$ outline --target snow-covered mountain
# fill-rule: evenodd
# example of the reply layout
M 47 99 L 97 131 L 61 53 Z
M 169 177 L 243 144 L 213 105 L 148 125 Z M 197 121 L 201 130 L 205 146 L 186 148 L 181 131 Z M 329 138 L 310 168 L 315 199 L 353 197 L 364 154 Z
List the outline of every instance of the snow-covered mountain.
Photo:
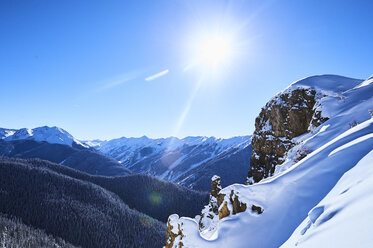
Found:
M 221 173 L 225 183 L 244 182 L 245 178 L 243 173 L 249 169 L 249 158 L 251 154 L 250 136 L 235 137 L 228 139 L 198 136 L 194 137 L 188 137 L 181 139 L 173 137 L 157 139 L 152 139 L 145 136 L 138 138 L 128 138 L 124 137 L 107 141 L 94 140 L 92 141 L 85 141 L 85 144 L 90 145 L 105 154 L 116 159 L 133 172 L 152 175 L 162 179 L 182 184 L 192 188 L 210 190 L 209 178 L 216 173 Z M 200 180 L 203 176 L 204 180 Z
M 87 148 L 88 146 L 73 137 L 73 136 L 63 129 L 58 127 L 54 127 L 42 126 L 44 127 L 39 127 L 32 129 L 25 128 L 19 129 L 12 129 L 0 128 L 0 138 L 6 141 L 23 140 L 27 139 L 41 142 L 42 141 L 47 142 L 53 144 L 61 144 L 70 146 L 77 145 L 82 146 Z
M 93 175 L 114 176 L 119 176 L 131 174 L 131 172 L 116 160 L 96 151 L 78 140 L 62 128 L 45 126 L 32 129 L 23 128 L 21 129 L 10 129 L 0 128 L 0 156 L 14 157 L 19 158 L 38 158 L 46 160 L 76 169 Z
M 373 203 L 371 195 L 372 187 L 371 179 L 373 172 L 370 168 L 373 162 L 372 156 L 373 144 L 373 77 L 365 81 L 330 75 L 321 75 L 307 78 L 297 81 L 271 99 L 263 109 L 257 120 L 253 141 L 261 144 L 261 148 L 253 144 L 253 156 L 251 161 L 256 160 L 250 174 L 249 182 L 253 185 L 233 184 L 221 190 L 219 177 L 213 178 L 210 202 L 202 211 L 201 215 L 193 219 L 173 215 L 169 217 L 166 247 L 178 247 L 182 243 L 183 247 L 259 247 L 263 248 L 284 247 L 372 247 L 373 239 L 369 231 L 373 229 L 373 216 L 369 210 Z
M 122 138 L 105 141 L 98 140 L 86 141 L 80 141 L 63 129 L 58 127 L 49 127 L 45 126 L 32 129 L 25 128 L 19 129 L 10 129 L 0 128 L 0 140 L 5 141 L 0 144 L 0 155 L 27 158 L 36 157 L 45 159 L 81 170 L 91 174 L 104 175 L 119 176 L 131 172 L 152 175 L 162 179 L 181 184 L 193 189 L 210 191 L 209 178 L 218 172 L 224 179 L 224 184 L 228 185 L 232 183 L 245 181 L 245 173 L 249 168 L 250 164 L 249 160 L 251 153 L 250 136 L 235 137 L 228 139 L 224 139 L 212 137 L 187 137 L 183 139 L 172 137 L 168 138 L 152 139 L 145 136 L 138 138 Z M 80 151 L 68 149 L 60 146 L 51 146 L 47 144 L 65 145 L 74 148 L 87 148 L 91 151 Z M 40 142 L 36 143 L 15 142 L 22 140 Z M 109 167 L 105 171 L 105 166 Z

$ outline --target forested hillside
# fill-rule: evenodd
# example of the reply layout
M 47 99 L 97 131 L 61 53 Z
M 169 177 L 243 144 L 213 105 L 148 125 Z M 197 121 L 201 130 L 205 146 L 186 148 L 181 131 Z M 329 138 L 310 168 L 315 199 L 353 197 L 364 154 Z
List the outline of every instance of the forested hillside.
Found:
M 130 207 L 149 215 L 165 223 L 170 213 L 182 213 L 186 216 L 193 217 L 199 213 L 201 207 L 208 202 L 208 193 L 191 190 L 182 186 L 170 182 L 164 181 L 148 175 L 137 174 L 119 177 L 112 177 L 94 176 L 46 161 L 38 159 L 28 159 L 36 166 L 42 168 L 46 168 L 60 174 L 76 179 L 92 183 L 98 185 L 107 190 L 114 193 L 121 198 L 122 201 Z
M 58 238 L 48 235 L 42 230 L 33 228 L 25 225 L 20 221 L 14 218 L 9 218 L 4 215 L 0 214 L 0 247 L 27 247 L 50 248 L 73 248 L 75 247 L 60 238 Z
M 116 195 L 95 184 L 68 176 L 50 169 L 39 160 L 27 160 L 0 158 L 0 203 L 0 212 L 19 218 L 27 225 L 45 230 L 49 234 L 60 237 L 76 246 L 91 247 L 160 247 L 165 237 L 165 225 L 157 220 L 130 208 Z

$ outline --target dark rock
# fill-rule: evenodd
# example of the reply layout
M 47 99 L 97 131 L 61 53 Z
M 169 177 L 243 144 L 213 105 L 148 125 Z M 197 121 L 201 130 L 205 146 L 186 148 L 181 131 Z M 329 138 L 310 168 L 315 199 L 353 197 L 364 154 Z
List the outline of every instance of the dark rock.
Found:
M 221 209 L 220 208 L 219 215 L 219 219 L 221 219 L 230 215 L 230 212 L 228 208 L 228 204 L 226 201 Z
M 217 198 L 218 207 L 219 205 L 220 207 L 223 202 L 225 197 L 225 194 L 219 194 Z
M 238 214 L 236 213 L 244 212 L 247 208 L 247 207 L 246 203 L 243 203 L 239 201 L 237 194 L 236 195 L 232 189 L 230 197 L 230 201 L 233 207 L 233 214 Z
M 263 209 L 259 206 L 257 206 L 253 204 L 251 208 L 251 210 L 257 212 L 258 214 L 262 214 L 263 213 Z
M 172 221 L 169 217 L 167 224 L 166 243 L 165 248 L 173 248 L 176 237 L 180 236 L 181 238 L 181 239 L 185 236 L 182 232 L 181 228 L 180 227 L 180 223 L 174 223 L 174 225 L 177 225 L 177 233 L 173 232 L 174 227 L 171 223 Z M 178 243 L 178 248 L 179 248 L 183 247 L 183 243 L 181 242 Z M 171 215 L 170 217 L 172 217 Z
M 233 191 L 235 190 L 231 190 L 231 193 L 229 199 L 229 203 L 226 200 L 224 203 L 223 207 L 220 208 L 221 202 L 219 206 L 220 210 L 219 211 L 219 219 L 221 219 L 231 214 L 228 208 L 228 204 L 230 204 L 231 204 L 233 209 L 232 214 L 235 214 L 246 211 L 247 207 L 247 204 L 240 201 L 238 196 L 236 192 Z M 222 194 L 223 198 L 222 196 L 223 200 L 225 195 Z
M 248 182 L 250 185 L 274 174 L 276 165 L 283 163 L 285 154 L 295 145 L 292 141 L 292 139 L 309 131 L 312 126 L 317 127 L 328 119 L 321 116 L 321 112 L 317 110 L 316 91 L 312 89 L 299 88 L 290 92 L 279 94 L 266 104 L 255 121 L 255 130 L 252 139 L 252 147 L 253 151 L 250 163 L 250 169 L 248 175 Z
M 211 196 L 216 197 L 218 197 L 218 195 L 221 189 L 222 189 L 221 186 L 221 180 L 219 176 L 215 175 L 214 175 L 211 180 Z

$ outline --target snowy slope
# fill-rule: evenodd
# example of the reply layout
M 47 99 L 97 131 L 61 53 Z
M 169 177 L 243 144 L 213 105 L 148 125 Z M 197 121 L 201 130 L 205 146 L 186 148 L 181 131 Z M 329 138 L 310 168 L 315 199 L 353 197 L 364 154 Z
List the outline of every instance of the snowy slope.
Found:
M 248 208 L 244 212 L 228 216 L 220 220 L 211 222 L 211 228 L 205 228 L 203 234 L 198 231 L 198 219 L 180 218 L 174 215 L 170 220 L 172 226 L 179 224 L 184 237 L 177 236 L 174 243 L 175 248 L 179 240 L 187 247 L 254 247 L 269 248 L 281 246 L 291 235 L 307 216 L 308 212 L 324 198 L 333 188 L 344 173 L 352 168 L 365 156 L 373 150 L 373 121 L 368 111 L 373 108 L 373 85 L 369 78 L 366 82 L 335 76 L 327 75 L 313 77 L 298 81 L 287 88 L 284 92 L 300 87 L 311 87 L 319 93 L 319 106 L 322 110 L 322 114 L 330 118 L 325 123 L 306 134 L 295 138 L 297 145 L 289 152 L 285 163 L 276 170 L 275 176 L 263 180 L 259 183 L 250 186 L 235 184 L 222 189 L 220 193 L 225 195 L 224 200 L 219 209 L 220 212 L 226 202 L 228 209 L 232 214 L 231 194 L 237 195 L 239 202 L 246 204 Z M 293 160 L 296 152 L 305 148 L 311 152 L 296 164 Z M 251 209 L 252 204 L 263 208 L 263 213 L 259 214 Z M 373 230 L 373 222 L 366 221 L 366 230 Z M 373 237 L 364 236 L 364 241 L 373 243 Z M 297 230 L 293 240 L 299 240 L 299 230 Z M 334 247 L 326 245 L 312 246 L 306 247 Z M 345 244 L 341 241 L 342 247 L 352 247 Z M 325 229 L 321 227 L 316 232 L 321 232 Z M 364 179 L 363 174 L 359 179 Z M 324 217 L 327 218 L 327 212 Z
M 330 247 L 352 247 L 367 248 L 372 247 L 373 241 L 371 234 L 373 224 L 373 215 L 369 213 L 373 207 L 373 151 L 372 151 L 358 162 L 356 166 L 349 171 L 345 173 L 328 195 L 315 207 L 310 211 L 307 217 L 302 223 L 294 232 L 291 237 L 282 247 L 324 247 L 327 245 Z M 343 152 L 343 150 L 335 151 L 336 152 Z M 349 146 L 354 144 L 347 144 Z
M 92 146 L 103 153 L 118 160 L 125 166 L 135 173 L 142 173 L 152 175 L 162 179 L 187 185 L 193 188 L 201 173 L 205 174 L 211 172 L 210 178 L 213 174 L 211 161 L 224 155 L 226 159 L 232 155 L 232 159 L 239 160 L 236 167 L 242 168 L 246 172 L 249 167 L 249 163 L 248 159 L 250 155 L 249 149 L 250 141 L 250 136 L 235 137 L 228 139 L 224 139 L 212 137 L 205 137 L 199 136 L 180 139 L 173 137 L 157 139 L 152 139 L 145 136 L 138 138 L 128 138 L 124 137 L 117 139 L 106 141 L 92 140 L 94 141 L 85 141 L 85 144 Z M 242 176 L 242 180 L 233 180 L 228 179 L 229 182 L 242 182 L 245 180 Z M 210 168 L 209 170 L 205 169 L 204 172 L 197 170 L 198 167 Z M 209 190 L 209 181 L 202 189 Z M 245 153 L 238 152 L 245 150 Z M 228 161 L 227 165 L 231 164 Z M 224 181 L 224 174 L 222 176 Z
M 73 137 L 73 136 L 63 129 L 58 127 L 54 127 L 42 126 L 44 127 L 39 127 L 32 129 L 25 128 L 19 129 L 10 129 L 0 128 L 0 138 L 6 141 L 21 140 L 28 139 L 38 141 L 42 141 L 47 142 L 53 144 L 61 144 L 71 146 L 74 144 L 79 145 L 85 147 L 89 147 L 82 143 Z

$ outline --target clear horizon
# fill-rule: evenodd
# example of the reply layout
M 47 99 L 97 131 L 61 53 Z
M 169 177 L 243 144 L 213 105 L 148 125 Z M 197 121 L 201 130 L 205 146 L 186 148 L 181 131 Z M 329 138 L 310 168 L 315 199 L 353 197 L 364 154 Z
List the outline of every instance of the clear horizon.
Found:
M 33 128 L 46 125 L 61 127 L 80 140 L 105 139 L 146 136 L 152 138 L 203 136 L 224 138 L 251 135 L 254 129 L 254 121 L 260 110 L 270 98 L 296 80 L 312 75 L 329 74 L 365 79 L 373 74 L 372 65 L 373 50 L 370 45 L 373 35 L 372 3 L 365 1 L 344 2 L 332 0 L 320 1 L 187 1 L 182 0 L 149 2 L 103 1 L 7 1 L 0 2 L 0 31 L 2 35 L 0 50 L 0 85 L 3 93 L 0 98 L 1 128 Z M 219 65 L 213 59 L 214 67 L 194 62 L 201 53 L 200 49 L 209 50 L 211 42 L 204 45 L 206 41 L 217 35 L 229 41 L 229 50 L 219 58 Z M 217 49 L 221 49 L 226 44 L 215 39 L 215 43 L 223 43 Z M 211 63 L 211 52 L 207 52 L 207 60 Z

